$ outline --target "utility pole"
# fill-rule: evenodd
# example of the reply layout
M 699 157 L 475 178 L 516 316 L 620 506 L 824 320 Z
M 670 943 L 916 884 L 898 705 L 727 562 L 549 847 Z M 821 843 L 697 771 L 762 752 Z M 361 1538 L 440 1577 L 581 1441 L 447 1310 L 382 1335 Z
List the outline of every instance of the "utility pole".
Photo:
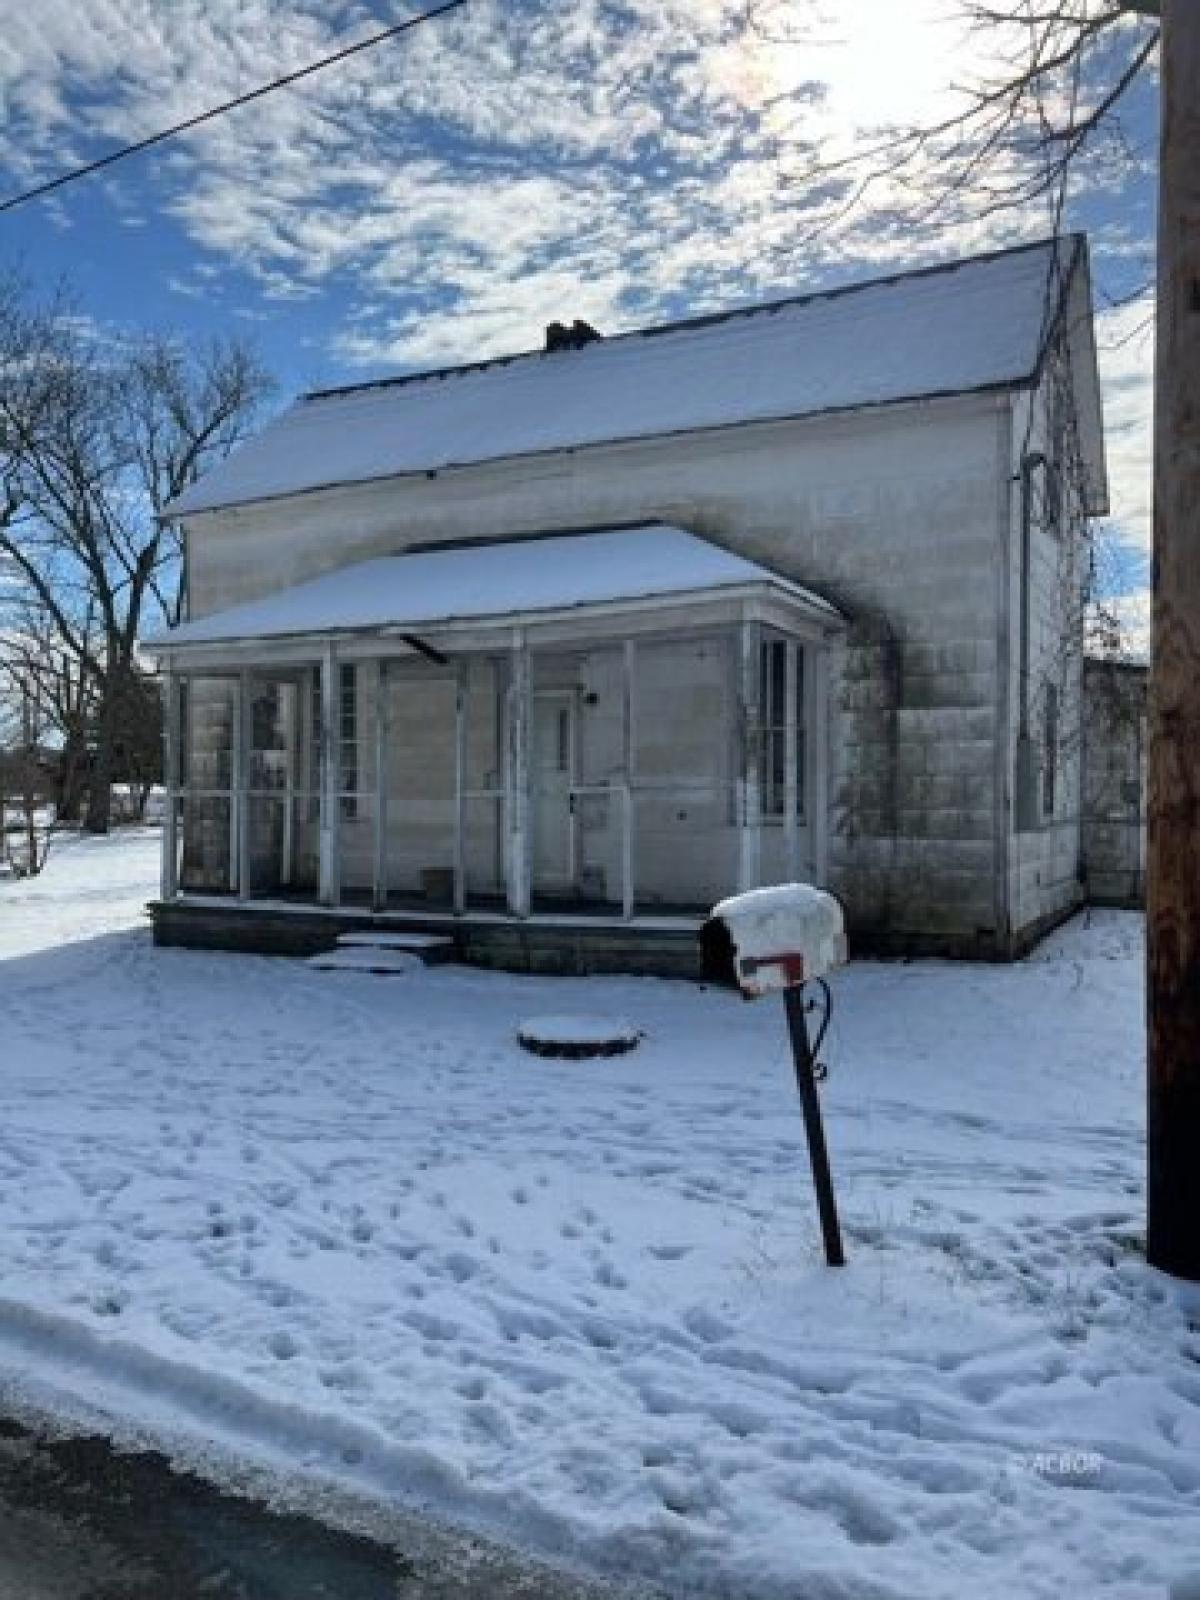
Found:
M 1152 1265 L 1181 1277 L 1200 1281 L 1200 0 L 1163 0 L 1161 68 L 1162 122 L 1158 256 L 1152 658 L 1150 671 L 1147 918 L 1148 1096 L 1148 1258 Z

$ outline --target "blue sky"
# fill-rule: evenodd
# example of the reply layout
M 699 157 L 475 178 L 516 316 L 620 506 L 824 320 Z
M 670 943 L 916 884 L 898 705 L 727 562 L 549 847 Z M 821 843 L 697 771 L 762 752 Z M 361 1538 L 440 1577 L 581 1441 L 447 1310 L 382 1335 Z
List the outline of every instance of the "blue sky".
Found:
M 0 217 L 0 262 L 20 264 L 36 281 L 70 280 L 79 310 L 106 335 L 150 325 L 193 336 L 236 330 L 255 340 L 283 392 L 533 346 L 545 321 L 583 316 L 605 331 L 890 270 L 1046 233 L 1050 216 L 1044 205 L 933 229 L 896 221 L 906 197 L 885 172 L 844 222 L 814 235 L 803 146 L 833 160 L 875 137 L 880 125 L 920 122 L 955 105 L 954 88 L 986 72 L 999 41 L 965 37 L 952 0 L 757 0 L 750 26 L 747 0 L 473 0 L 464 10 L 51 198 Z M 409 13 L 399 0 L 63 0 L 0 0 L 0 164 L 8 192 L 216 103 Z M 1142 590 L 1148 523 L 1150 302 L 1110 308 L 1151 276 L 1155 91 L 1149 78 L 1126 106 L 1122 160 L 1101 155 L 1079 174 L 1065 220 L 1093 237 L 1117 530 L 1127 546 L 1113 568 L 1130 591 Z

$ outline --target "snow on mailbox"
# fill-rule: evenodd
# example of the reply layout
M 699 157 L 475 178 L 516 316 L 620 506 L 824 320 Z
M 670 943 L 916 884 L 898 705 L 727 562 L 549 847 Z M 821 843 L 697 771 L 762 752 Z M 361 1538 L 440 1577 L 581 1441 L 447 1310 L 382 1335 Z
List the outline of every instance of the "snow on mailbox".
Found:
M 831 894 L 807 884 L 797 883 L 758 889 L 723 900 L 714 907 L 710 918 L 723 926 L 731 945 L 735 979 L 745 994 L 756 997 L 822 978 L 848 960 L 841 904 Z
M 721 901 L 714 908 L 701 934 L 704 969 L 709 976 L 733 976 L 747 999 L 781 991 L 783 996 L 827 1262 L 841 1266 L 845 1262 L 816 1080 L 825 1073 L 815 1060 L 832 1016 L 832 997 L 825 977 L 848 960 L 842 908 L 833 896 L 808 884 L 787 884 L 750 891 Z M 807 1017 L 814 1010 L 821 1016 L 815 1041 L 810 1040 Z

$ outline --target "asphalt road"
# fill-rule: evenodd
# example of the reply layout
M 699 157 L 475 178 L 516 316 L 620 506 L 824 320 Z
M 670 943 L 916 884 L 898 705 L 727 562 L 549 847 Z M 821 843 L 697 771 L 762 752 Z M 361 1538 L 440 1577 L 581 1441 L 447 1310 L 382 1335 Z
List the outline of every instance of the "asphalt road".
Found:
M 589 1600 L 601 1592 L 588 1585 L 521 1565 L 509 1556 L 466 1541 L 457 1554 L 450 1540 L 433 1555 L 426 1543 L 417 1557 L 218 1490 L 151 1453 L 121 1454 L 100 1438 L 43 1438 L 13 1423 L 0 1421 L 0 1600 Z

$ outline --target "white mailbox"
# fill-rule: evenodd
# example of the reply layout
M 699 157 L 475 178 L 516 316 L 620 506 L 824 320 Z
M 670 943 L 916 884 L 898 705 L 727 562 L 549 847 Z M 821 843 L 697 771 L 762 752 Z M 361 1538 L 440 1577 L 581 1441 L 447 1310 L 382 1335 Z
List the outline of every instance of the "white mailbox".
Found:
M 728 933 L 736 980 L 744 994 L 753 997 L 786 990 L 825 976 L 848 959 L 841 903 L 832 895 L 809 884 L 793 883 L 754 890 L 722 900 L 712 909 L 709 927 L 717 923 Z

